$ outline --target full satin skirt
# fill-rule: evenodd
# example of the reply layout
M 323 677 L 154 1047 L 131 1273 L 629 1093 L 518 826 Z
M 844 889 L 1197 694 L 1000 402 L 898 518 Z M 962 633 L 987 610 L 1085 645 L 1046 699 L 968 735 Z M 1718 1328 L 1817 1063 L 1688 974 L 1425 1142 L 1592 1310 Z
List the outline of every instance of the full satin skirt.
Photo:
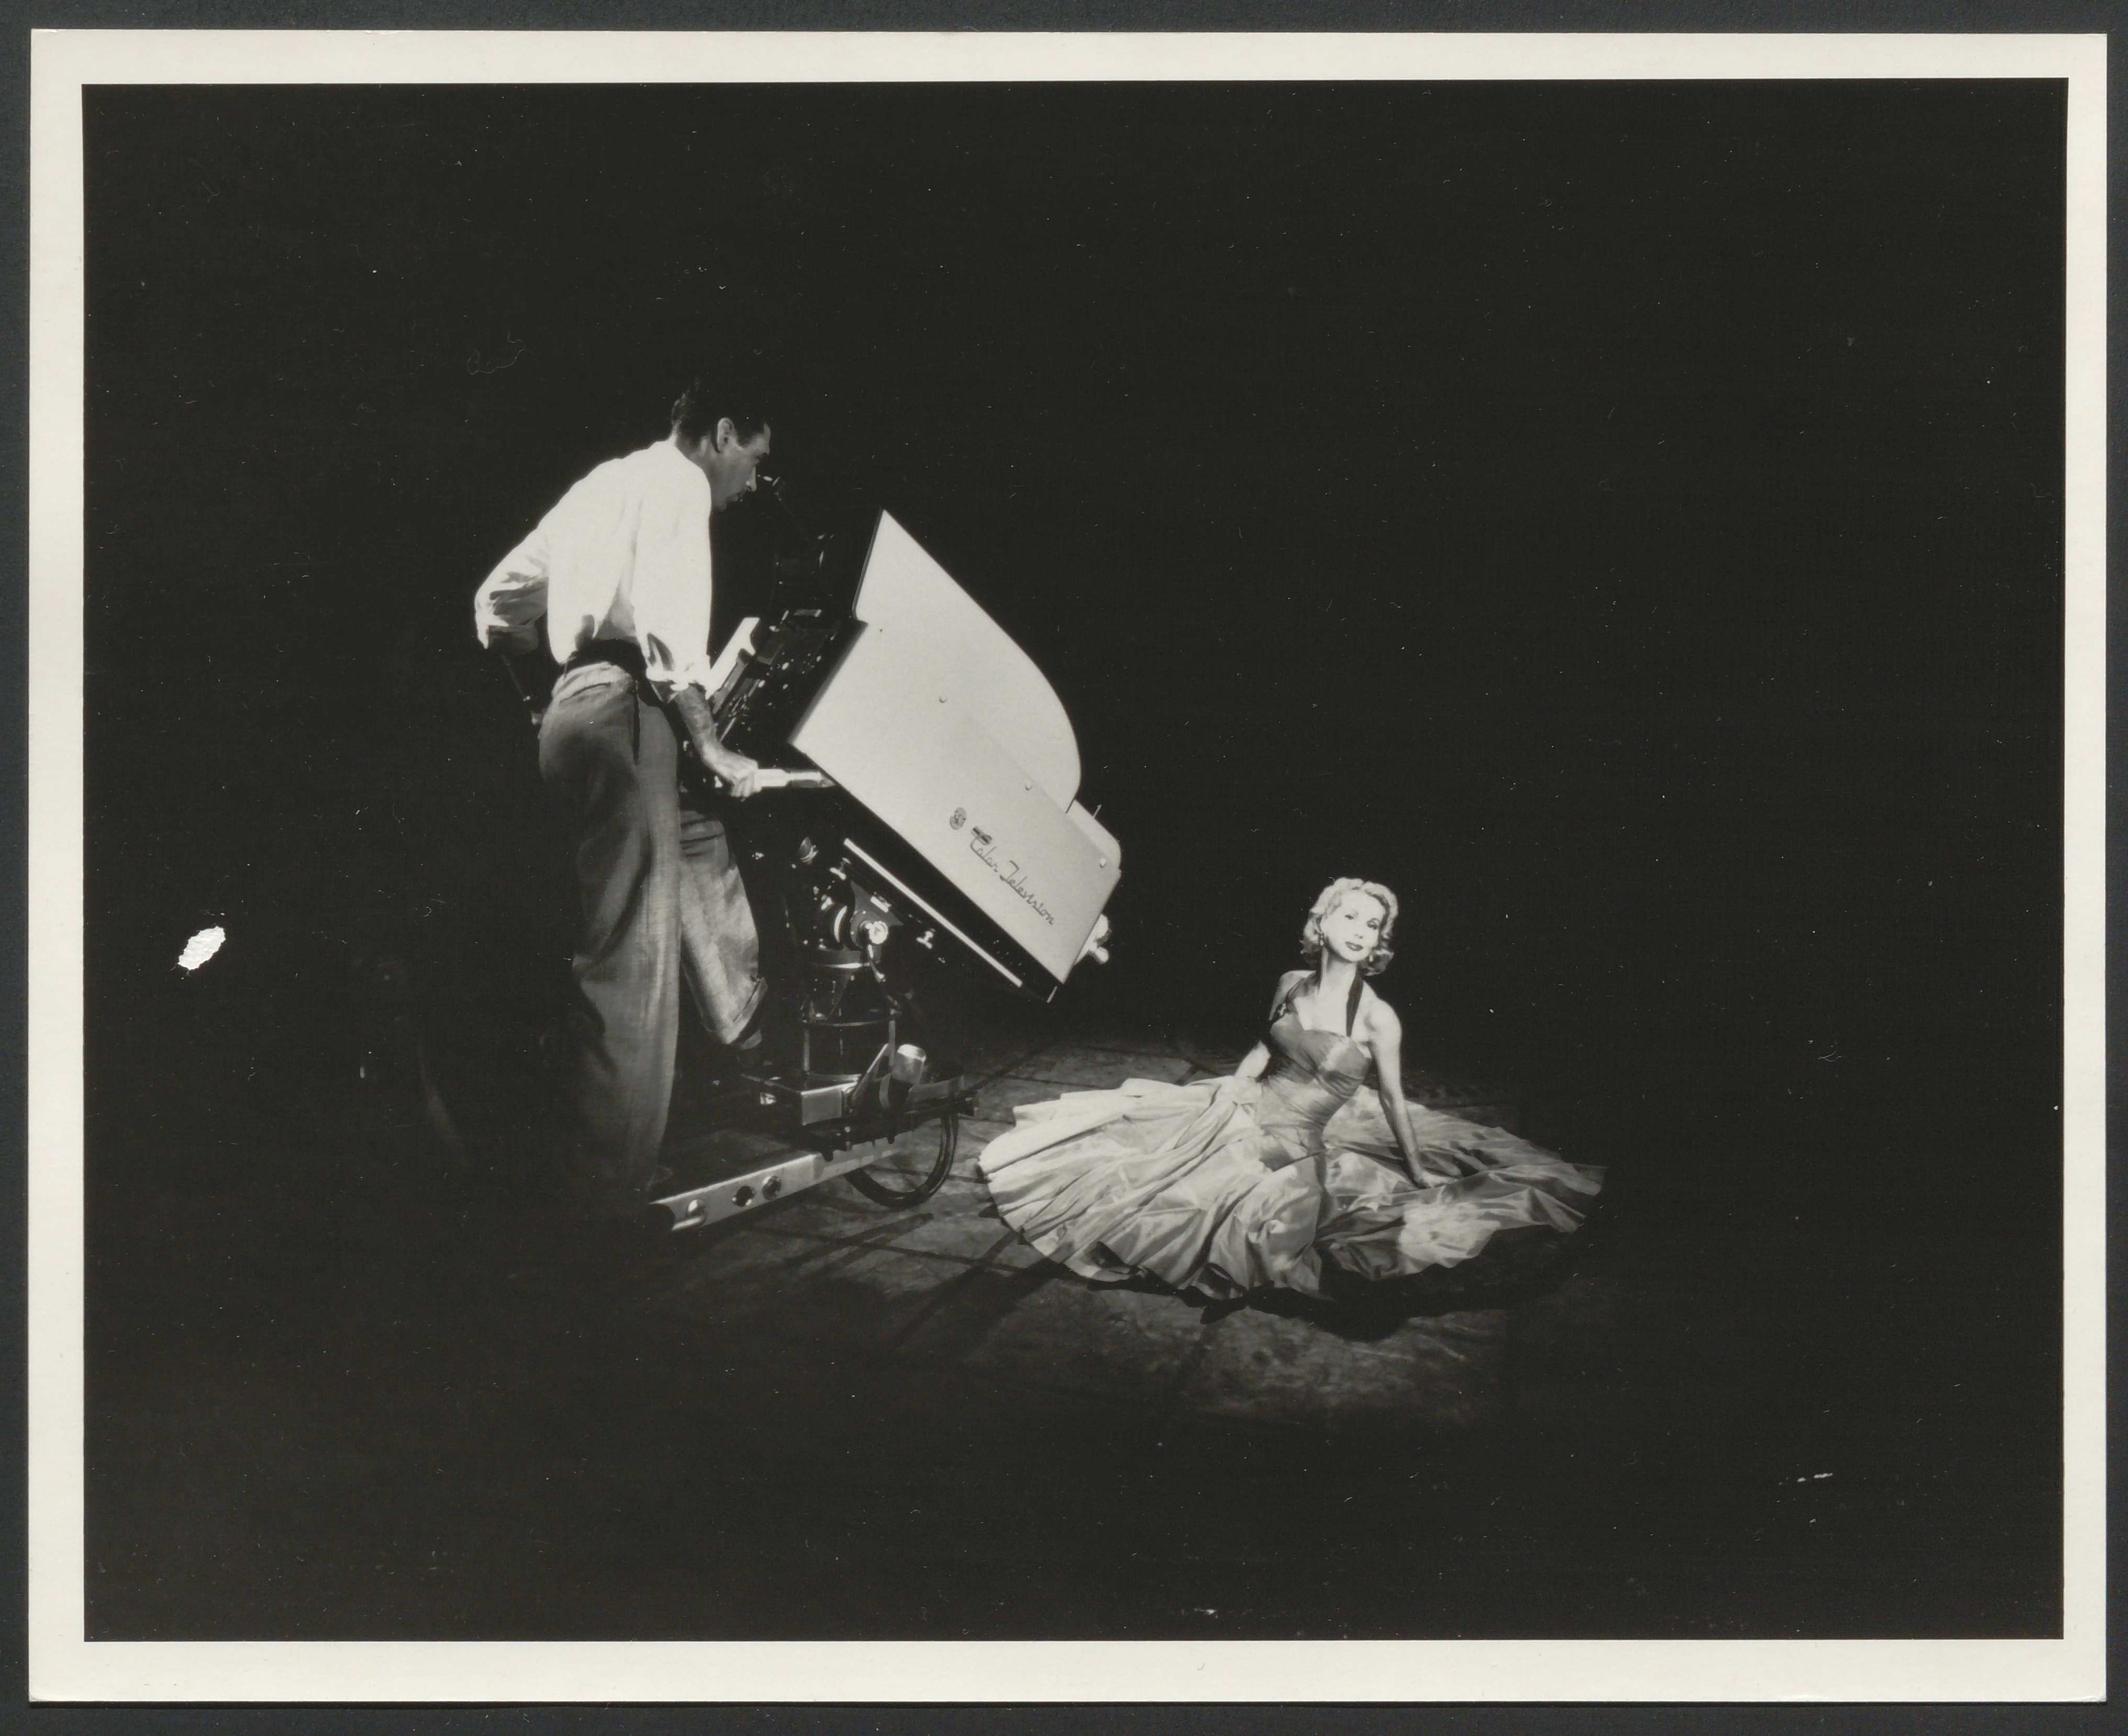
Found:
M 1218 1080 L 1180 1085 L 1133 1079 L 1116 1089 L 1076 1093 L 1016 1110 L 1016 1125 L 989 1144 L 977 1160 L 1002 1219 L 1043 1254 L 1087 1278 L 1114 1282 L 1141 1274 L 1226 1298 L 1272 1284 L 1316 1293 L 1325 1255 L 1356 1276 L 1379 1280 L 1468 1260 L 1502 1231 L 1537 1226 L 1569 1234 L 1579 1225 L 1602 1184 L 1602 1170 L 1568 1162 L 1509 1133 L 1415 1105 L 1410 1108 L 1426 1185 L 1416 1185 L 1404 1170 L 1377 1093 L 1363 1088 L 1328 1123 L 1319 1169 L 1310 1129 L 1275 1124 L 1276 1103 L 1252 1082 L 1221 1098 Z

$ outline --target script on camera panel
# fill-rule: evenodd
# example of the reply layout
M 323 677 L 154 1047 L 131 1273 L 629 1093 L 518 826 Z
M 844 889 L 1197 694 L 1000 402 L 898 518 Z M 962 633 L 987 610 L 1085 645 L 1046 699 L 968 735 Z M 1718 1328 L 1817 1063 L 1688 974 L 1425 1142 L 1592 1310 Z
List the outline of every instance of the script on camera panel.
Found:
M 1060 700 L 1032 660 L 891 517 L 882 516 L 856 604 L 863 631 L 790 738 L 794 746 L 900 836 L 1061 982 L 1070 974 L 1121 873 L 1116 841 L 1074 801 L 1081 774 L 1076 739 Z

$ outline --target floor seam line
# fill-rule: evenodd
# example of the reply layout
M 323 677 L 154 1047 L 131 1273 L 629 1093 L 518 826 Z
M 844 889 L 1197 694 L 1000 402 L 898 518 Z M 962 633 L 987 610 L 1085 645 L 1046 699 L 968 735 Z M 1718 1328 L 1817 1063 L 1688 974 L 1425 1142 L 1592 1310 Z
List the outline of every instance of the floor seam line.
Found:
M 998 1255 L 1019 1237 L 1017 1231 L 1009 1230 L 990 1247 L 980 1260 L 969 1264 L 966 1269 L 941 1286 L 917 1311 L 910 1321 L 888 1338 L 890 1348 L 900 1349 L 917 1330 L 944 1308 L 958 1290 L 985 1270 L 990 1269 Z

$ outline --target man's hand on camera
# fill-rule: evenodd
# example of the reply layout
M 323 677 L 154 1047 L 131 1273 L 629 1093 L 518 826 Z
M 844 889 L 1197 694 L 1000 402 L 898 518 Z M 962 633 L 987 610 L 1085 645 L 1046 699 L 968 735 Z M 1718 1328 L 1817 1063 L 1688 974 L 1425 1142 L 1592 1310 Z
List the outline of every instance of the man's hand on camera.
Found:
M 684 723 L 698 760 L 711 773 L 726 785 L 735 799 L 744 800 L 757 793 L 758 766 L 751 758 L 724 747 L 717 735 L 714 716 L 705 695 L 696 687 L 682 684 L 674 690 L 673 703 Z
M 729 787 L 729 794 L 741 801 L 751 798 L 758 790 L 757 762 L 744 755 L 724 747 L 713 739 L 708 742 L 697 742 L 697 752 L 710 771 Z

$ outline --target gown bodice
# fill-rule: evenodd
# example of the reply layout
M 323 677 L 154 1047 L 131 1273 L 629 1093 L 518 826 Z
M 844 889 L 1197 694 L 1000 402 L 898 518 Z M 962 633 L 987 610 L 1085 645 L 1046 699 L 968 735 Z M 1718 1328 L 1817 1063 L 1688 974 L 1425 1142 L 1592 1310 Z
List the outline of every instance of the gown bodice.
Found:
M 1312 1156 L 1323 1151 L 1323 1132 L 1330 1119 L 1363 1088 L 1375 1085 L 1375 1072 L 1368 1044 L 1351 1034 L 1361 998 L 1357 979 L 1346 1010 L 1346 1032 L 1318 1031 L 1304 1026 L 1290 1003 L 1308 979 L 1296 979 L 1281 997 L 1264 1039 L 1271 1059 L 1262 1076 L 1262 1094 L 1257 1113 L 1258 1125 L 1282 1136 L 1282 1142 L 1299 1141 L 1302 1152 Z
M 1363 1088 L 1375 1084 L 1375 1068 L 1367 1043 L 1350 1035 L 1308 1029 L 1290 1009 L 1274 1022 L 1265 1037 L 1272 1058 L 1262 1077 L 1263 1092 L 1258 1117 L 1260 1123 L 1308 1130 L 1318 1141 L 1332 1116 Z

